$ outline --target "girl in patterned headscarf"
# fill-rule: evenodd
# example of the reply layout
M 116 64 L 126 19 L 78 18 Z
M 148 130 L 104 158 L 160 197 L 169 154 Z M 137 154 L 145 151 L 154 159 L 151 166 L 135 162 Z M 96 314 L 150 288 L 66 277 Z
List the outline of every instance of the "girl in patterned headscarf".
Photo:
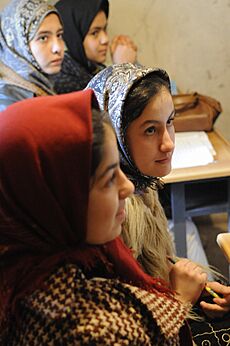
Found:
M 179 259 L 170 272 L 168 257 L 173 256 L 172 241 L 169 235 L 166 218 L 158 198 L 157 189 L 161 183 L 159 178 L 168 174 L 171 169 L 171 159 L 174 148 L 174 135 L 173 118 L 175 112 L 170 90 L 170 82 L 168 74 L 163 70 L 158 68 L 154 69 L 137 66 L 130 64 L 123 64 L 108 67 L 93 78 L 87 87 L 94 89 L 101 108 L 108 111 L 116 133 L 118 141 L 122 168 L 133 182 L 136 188 L 135 194 L 129 198 L 126 203 L 127 216 L 123 229 L 122 236 L 126 243 L 133 251 L 135 256 L 148 274 L 163 278 L 174 288 L 175 278 L 178 274 L 176 266 L 183 263 L 184 259 Z M 209 285 L 220 294 L 222 294 L 223 298 L 216 298 L 212 301 L 205 302 L 205 295 L 201 295 L 201 303 L 196 305 L 197 312 L 204 318 L 203 322 L 191 321 L 193 335 L 197 345 L 225 345 L 230 331 L 230 288 L 216 282 L 209 283 Z M 212 317 L 222 317 L 219 319 L 205 319 L 205 314 Z
M 19 100 L 36 96 L 50 94 L 54 94 L 53 88 L 53 84 L 50 79 L 50 75 L 56 74 L 60 71 L 64 53 L 63 29 L 62 24 L 57 11 L 53 6 L 47 4 L 47 2 L 42 0 L 12 0 L 1 13 L 0 18 L 0 110 L 4 109 L 9 105 Z
M 107 109 L 110 116 L 117 135 L 119 145 L 122 167 L 125 172 L 133 182 L 136 188 L 136 194 L 125 204 L 128 211 L 123 233 L 123 236 L 128 245 L 133 249 L 135 257 L 140 261 L 147 272 L 155 277 L 161 277 L 169 282 L 169 273 L 167 256 L 173 256 L 174 253 L 171 239 L 167 227 L 167 220 L 164 214 L 163 209 L 159 201 L 157 191 L 155 187 L 159 186 L 161 182 L 156 174 L 145 174 L 139 169 L 131 156 L 131 151 L 127 144 L 126 131 L 137 115 L 142 112 L 141 106 L 135 103 L 135 113 L 128 110 L 124 113 L 127 98 L 131 89 L 146 76 L 150 81 L 158 78 L 158 82 L 168 91 L 170 87 L 170 83 L 168 75 L 165 71 L 158 69 L 149 69 L 142 67 L 138 67 L 131 64 L 124 64 L 120 65 L 115 65 L 107 68 L 94 77 L 88 85 L 91 88 L 95 91 L 97 98 L 102 109 Z M 174 134 L 172 134 L 170 154 L 172 154 L 174 146 L 173 142 Z M 150 97 L 147 93 L 142 97 L 144 102 L 149 101 Z M 157 91 L 151 85 L 151 93 L 153 94 Z M 142 151 L 143 159 L 147 153 Z
M 177 297 L 162 280 L 152 278 L 143 271 L 119 237 L 125 216 L 124 206 L 125 200 L 133 191 L 133 185 L 120 169 L 119 156 L 115 135 L 110 125 L 103 119 L 91 89 L 81 92 L 35 98 L 16 103 L 1 113 L 0 130 L 0 243 L 3 247 L 0 253 L 0 345 L 138 345 L 170 346 L 191 345 L 191 337 L 185 320 L 191 306 L 191 302 L 199 295 L 204 286 L 206 275 L 197 268 L 192 268 L 196 274 L 186 280 L 186 288 L 183 295 Z
M 122 64 L 109 67 L 101 72 L 92 79 L 88 86 L 94 89 L 102 109 L 107 109 L 112 120 L 117 135 L 121 158 L 122 168 L 136 186 L 136 194 L 127 202 L 128 215 L 123 234 L 124 238 L 129 246 L 133 248 L 135 255 L 149 274 L 161 277 L 168 281 L 169 277 L 167 256 L 173 256 L 172 240 L 168 231 L 167 220 L 158 198 L 158 189 L 161 185 L 160 178 L 168 174 L 171 169 L 171 159 L 174 148 L 174 129 L 173 125 L 174 107 L 171 96 L 169 75 L 164 70 L 160 69 L 147 68 L 130 64 Z M 150 115 L 146 125 L 138 129 L 134 124 L 142 120 L 145 107 Z M 156 109 L 160 98 L 162 93 L 162 108 Z M 155 114 L 155 118 L 151 119 L 150 114 Z M 163 118 L 168 106 L 168 112 Z M 147 108 L 150 103 L 152 108 Z M 147 125 L 149 122 L 149 131 Z

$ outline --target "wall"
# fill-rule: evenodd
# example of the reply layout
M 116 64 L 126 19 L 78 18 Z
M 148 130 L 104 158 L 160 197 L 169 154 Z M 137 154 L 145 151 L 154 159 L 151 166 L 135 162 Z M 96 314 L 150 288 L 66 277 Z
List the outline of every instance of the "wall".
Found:
M 110 0 L 109 33 L 111 37 L 116 34 L 125 33 L 133 37 L 139 48 L 139 61 L 147 66 L 159 66 L 165 68 L 177 84 L 181 91 L 196 91 L 216 98 L 222 103 L 223 111 L 216 123 L 216 127 L 230 140 L 230 16 L 230 0 L 134 0 Z
M 7 0 L 0 0 L 0 10 L 10 1 Z
M 196 91 L 216 98 L 222 103 L 223 111 L 216 123 L 216 127 L 230 140 L 230 58 L 230 0 L 124 0 L 110 0 L 110 9 L 109 32 L 110 36 L 121 33 L 126 33 L 133 37 L 139 48 L 139 61 L 147 66 L 159 66 L 165 68 L 174 80 L 181 91 Z M 9 0 L 0 0 L 0 10 L 6 4 Z

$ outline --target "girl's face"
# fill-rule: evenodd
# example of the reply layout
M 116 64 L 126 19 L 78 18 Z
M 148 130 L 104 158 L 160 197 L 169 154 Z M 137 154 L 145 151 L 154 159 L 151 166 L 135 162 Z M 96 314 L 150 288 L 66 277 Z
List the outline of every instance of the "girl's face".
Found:
M 126 138 L 129 152 L 138 169 L 145 175 L 157 177 L 162 177 L 170 173 L 171 167 L 171 160 L 174 149 L 175 136 L 173 122 L 175 112 L 172 98 L 168 90 L 163 86 L 158 94 L 151 98 L 141 115 L 130 124 L 127 130 Z
M 56 14 L 52 13 L 45 17 L 33 39 L 30 41 L 29 46 L 33 55 L 40 67 L 43 72 L 50 75 L 58 73 L 61 69 L 61 65 L 64 57 L 64 49 L 63 32 L 63 28 L 61 22 Z
M 112 130 L 106 124 L 105 131 L 105 138 L 103 159 L 98 167 L 94 176 L 91 182 L 91 187 L 89 195 L 88 214 L 88 221 L 86 241 L 91 244 L 103 244 L 116 238 L 121 232 L 121 226 L 125 218 L 125 198 L 129 196 L 134 191 L 134 187 L 121 170 L 119 164 L 119 155 L 115 136 Z
M 106 59 L 106 56 L 108 48 L 109 41 L 107 33 L 107 19 L 105 13 L 101 10 L 95 17 L 91 24 L 91 25 L 87 34 L 84 39 L 83 44 L 83 45 L 87 59 L 94 62 L 99 63 L 104 63 Z

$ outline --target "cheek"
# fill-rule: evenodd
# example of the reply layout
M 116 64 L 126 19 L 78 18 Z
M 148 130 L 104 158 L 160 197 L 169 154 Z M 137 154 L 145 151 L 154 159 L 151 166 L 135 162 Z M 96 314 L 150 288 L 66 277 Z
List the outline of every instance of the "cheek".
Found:
M 89 206 L 88 213 L 88 225 L 87 232 L 86 241 L 93 244 L 102 244 L 113 239 L 111 238 L 113 231 L 116 212 L 114 206 L 117 204 L 113 201 L 104 198 L 102 199 L 97 199 L 97 204 L 94 203 Z
M 169 131 L 169 134 L 172 141 L 175 146 L 175 130 L 174 126 L 172 126 Z
M 41 48 L 41 47 L 37 45 L 33 45 L 31 48 L 32 55 L 33 55 L 35 59 L 39 64 L 44 62 L 46 56 L 44 47 Z
M 96 194 L 89 200 L 89 204 L 88 211 L 89 212 L 88 217 L 92 225 L 96 221 L 102 225 L 104 223 L 108 224 L 116 213 L 117 207 L 117 202 L 112 194 L 112 196 L 107 196 L 103 192 L 102 196 L 101 194 Z
M 134 162 L 136 166 L 142 174 L 148 175 L 151 176 L 155 176 L 156 174 L 156 167 L 155 160 L 156 160 L 158 156 L 158 152 L 156 144 L 153 140 L 150 139 L 146 141 L 139 141 L 137 146 L 135 143 L 135 149 L 133 146 L 133 155 L 132 157 Z
M 150 139 L 146 139 L 144 140 L 140 139 L 137 141 L 133 142 L 131 147 L 132 149 L 130 154 L 138 168 L 140 168 L 137 166 L 140 166 L 152 163 L 154 158 L 156 155 L 155 145 L 151 139 L 151 137 L 148 138 Z
M 117 201 L 113 198 L 107 198 L 109 199 L 104 198 L 101 207 L 97 211 L 98 217 L 103 220 L 103 222 L 107 223 L 107 224 L 112 222 L 115 215 L 116 215 L 117 209 Z
M 36 57 L 37 53 L 36 46 L 32 43 L 29 44 L 30 50 L 35 59 L 37 60 Z
M 94 43 L 92 39 L 88 38 L 86 38 L 83 43 L 83 48 L 84 46 L 85 53 L 88 59 L 90 59 L 92 54 L 94 51 Z

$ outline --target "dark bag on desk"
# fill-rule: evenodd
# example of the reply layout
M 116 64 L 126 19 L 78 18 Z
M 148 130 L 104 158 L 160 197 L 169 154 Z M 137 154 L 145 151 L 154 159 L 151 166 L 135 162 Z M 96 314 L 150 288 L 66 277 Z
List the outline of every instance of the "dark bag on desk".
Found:
M 175 132 L 190 131 L 210 131 L 213 129 L 213 125 L 222 110 L 221 104 L 213 98 L 199 94 L 195 92 L 191 94 L 183 94 L 173 95 L 173 100 L 176 112 L 176 115 L 174 121 Z

